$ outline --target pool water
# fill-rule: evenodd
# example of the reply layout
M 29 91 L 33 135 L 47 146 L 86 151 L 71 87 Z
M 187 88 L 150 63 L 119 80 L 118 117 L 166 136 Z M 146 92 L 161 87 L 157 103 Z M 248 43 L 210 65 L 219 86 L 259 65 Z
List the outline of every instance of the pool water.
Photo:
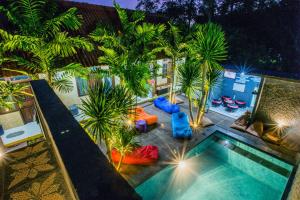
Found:
M 135 189 L 142 196 L 144 200 L 242 200 L 269 200 L 280 200 L 283 193 L 292 170 L 293 166 L 262 152 L 229 137 L 219 132 L 215 133 L 188 152 L 183 162 L 179 165 L 169 165 Z

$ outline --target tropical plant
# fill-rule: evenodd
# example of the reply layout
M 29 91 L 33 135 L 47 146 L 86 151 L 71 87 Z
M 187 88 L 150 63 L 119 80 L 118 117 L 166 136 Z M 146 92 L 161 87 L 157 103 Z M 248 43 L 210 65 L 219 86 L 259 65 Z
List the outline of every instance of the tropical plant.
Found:
M 134 149 L 134 148 L 138 146 L 138 142 L 135 141 L 136 131 L 130 127 L 124 126 L 124 127 L 119 129 L 118 133 L 112 136 L 110 140 L 111 146 L 111 147 L 119 152 L 121 156 L 117 166 L 116 169 L 119 171 L 123 160 L 126 154 L 131 153 Z
M 181 88 L 181 91 L 187 96 L 188 100 L 190 116 L 192 124 L 194 124 L 193 109 L 193 99 L 196 98 L 197 94 L 200 90 L 201 86 L 201 68 L 200 70 L 198 63 L 193 60 L 189 58 L 187 58 L 184 64 L 180 65 L 178 69 L 178 82 Z
M 28 85 L 22 84 L 16 84 L 6 81 L 0 81 L 0 109 L 6 108 L 7 109 L 11 109 L 16 103 L 19 107 L 23 102 L 23 99 L 27 96 L 32 96 L 31 94 L 26 92 L 26 90 L 28 87 Z M 5 151 L 5 147 L 1 138 L 0 136 L 0 167 L 1 165 L 1 157 L 2 155 Z
M 130 16 L 128 16 L 125 10 L 121 9 L 119 5 L 114 4 L 121 22 L 121 28 L 117 30 L 111 27 L 99 25 L 94 32 L 90 34 L 91 38 L 100 45 L 99 49 L 102 51 L 103 55 L 99 57 L 99 63 L 108 65 L 113 75 L 120 77 L 121 84 L 126 86 L 137 96 L 145 96 L 148 92 L 148 80 L 150 76 L 150 72 L 149 67 L 151 62 L 156 59 L 156 53 L 162 50 L 158 46 L 157 39 L 162 32 L 164 31 L 165 27 L 164 25 L 158 25 L 142 22 L 145 17 L 145 13 L 136 11 Z
M 199 105 L 197 114 L 196 123 L 200 125 L 205 112 L 206 103 L 211 87 L 212 80 L 216 80 L 213 78 L 217 69 L 221 71 L 222 67 L 219 63 L 227 59 L 227 50 L 225 38 L 225 35 L 220 26 L 212 23 L 201 25 L 196 25 L 192 34 L 192 39 L 189 46 L 190 51 L 190 55 L 198 62 L 201 70 L 201 96 L 198 102 L 198 106 Z
M 7 81 L 0 81 L 0 108 L 6 108 L 10 109 L 12 106 L 16 104 L 21 105 L 23 101 L 24 97 L 28 96 L 32 96 L 33 95 L 25 91 L 28 89 L 28 85 L 24 84 L 15 84 L 11 82 Z
M 107 155 L 110 161 L 111 155 L 111 147 L 109 141 L 111 137 L 119 131 L 119 127 L 123 124 L 131 113 L 131 109 L 134 104 L 134 99 L 132 93 L 127 88 L 122 85 L 118 85 L 113 87 L 106 81 L 102 82 L 97 82 L 93 87 L 88 90 L 88 98 L 82 101 L 82 105 L 80 108 L 82 112 L 85 117 L 85 121 L 82 126 L 89 132 L 91 137 L 99 144 L 103 141 L 105 144 L 107 151 Z
M 76 30 L 81 26 L 82 17 L 76 14 L 77 8 L 72 8 L 61 14 L 57 15 L 54 7 L 48 5 L 53 5 L 49 0 L 18 0 L 5 7 L 0 5 L 0 12 L 6 15 L 17 31 L 10 33 L 0 28 L 0 39 L 1 55 L 0 62 L 14 62 L 18 67 L 22 67 L 27 70 L 14 70 L 23 74 L 27 73 L 35 75 L 39 74 L 43 74 L 51 86 L 56 89 L 67 92 L 72 89 L 72 84 L 69 78 L 74 75 L 79 76 L 86 76 L 88 72 L 80 63 L 70 63 L 66 64 L 65 58 L 75 55 L 78 49 L 81 49 L 89 51 L 93 50 L 93 45 L 85 38 L 77 36 L 72 38 L 65 30 Z M 44 12 L 49 9 L 48 13 Z
M 185 42 L 184 43 L 184 38 L 181 34 L 181 32 L 177 26 L 176 26 L 171 23 L 169 23 L 169 27 L 165 33 L 166 33 L 164 37 L 165 38 L 161 38 L 161 45 L 164 52 L 170 59 L 171 57 L 171 74 L 170 78 L 171 80 L 171 85 L 169 95 L 169 101 L 175 103 L 175 97 L 176 93 L 175 89 L 176 85 L 176 78 L 177 66 L 182 60 L 185 57 L 186 53 L 186 48 L 187 46 Z

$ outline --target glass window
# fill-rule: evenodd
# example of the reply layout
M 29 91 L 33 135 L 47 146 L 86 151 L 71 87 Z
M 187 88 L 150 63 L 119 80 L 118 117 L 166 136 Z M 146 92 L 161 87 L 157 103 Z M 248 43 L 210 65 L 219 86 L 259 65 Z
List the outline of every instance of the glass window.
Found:
M 162 77 L 165 78 L 167 77 L 167 71 L 168 67 L 166 63 L 163 63 L 162 72 Z
M 76 82 L 78 94 L 78 96 L 83 96 L 87 95 L 88 87 L 88 81 L 89 80 L 85 79 L 79 77 L 76 77 Z

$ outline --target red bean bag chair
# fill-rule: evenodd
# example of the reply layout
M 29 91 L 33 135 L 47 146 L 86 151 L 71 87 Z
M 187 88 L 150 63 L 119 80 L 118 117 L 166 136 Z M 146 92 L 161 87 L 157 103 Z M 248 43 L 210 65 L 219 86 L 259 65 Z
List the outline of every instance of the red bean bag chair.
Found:
M 136 148 L 134 151 L 124 157 L 122 163 L 124 164 L 143 165 L 147 165 L 151 164 L 156 161 L 157 161 L 158 157 L 158 148 L 157 146 L 147 145 L 148 146 L 144 146 Z M 112 161 L 118 163 L 121 157 L 121 155 L 117 150 L 113 149 L 111 153 L 112 155 Z

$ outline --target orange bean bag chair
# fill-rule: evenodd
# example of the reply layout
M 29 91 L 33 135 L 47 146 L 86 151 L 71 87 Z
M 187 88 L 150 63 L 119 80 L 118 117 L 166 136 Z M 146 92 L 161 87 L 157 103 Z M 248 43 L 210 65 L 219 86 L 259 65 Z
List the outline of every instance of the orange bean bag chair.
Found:
M 137 107 L 136 109 L 135 107 L 134 120 L 136 121 L 141 120 L 145 120 L 147 124 L 148 125 L 152 125 L 156 123 L 157 123 L 158 119 L 159 118 L 155 115 L 151 115 L 145 112 L 145 110 L 141 107 Z
M 158 148 L 157 146 L 147 145 L 148 146 L 144 146 L 136 148 L 134 151 L 124 157 L 122 163 L 124 164 L 143 165 L 149 165 L 153 163 L 158 160 Z M 116 163 L 120 161 L 121 155 L 116 149 L 113 149 L 111 153 L 112 157 L 112 161 Z

